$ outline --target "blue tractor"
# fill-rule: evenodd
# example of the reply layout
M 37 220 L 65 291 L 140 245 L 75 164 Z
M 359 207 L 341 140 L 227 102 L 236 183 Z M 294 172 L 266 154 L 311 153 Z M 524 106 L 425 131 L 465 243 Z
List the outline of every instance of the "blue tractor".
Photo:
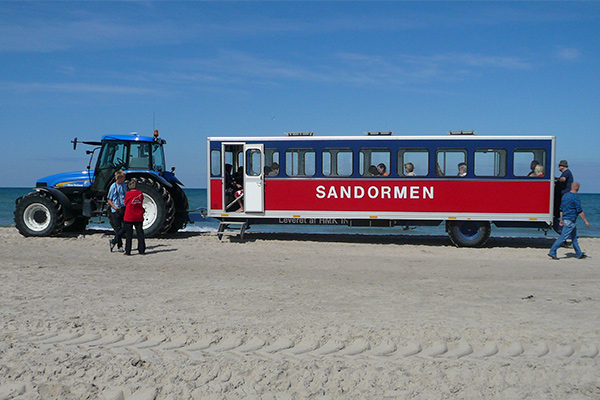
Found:
M 147 237 L 157 236 L 175 232 L 186 226 L 188 220 L 188 200 L 182 188 L 183 184 L 174 176 L 174 167 L 170 172 L 166 170 L 163 146 L 167 142 L 158 136 L 158 131 L 154 131 L 154 137 L 140 136 L 136 134 L 103 136 L 100 142 L 73 140 L 73 148 L 76 149 L 78 143 L 95 146 L 94 150 L 88 150 L 87 154 L 91 154 L 90 163 L 86 171 L 59 174 L 46 177 L 39 180 L 34 191 L 16 200 L 15 221 L 17 229 L 23 236 L 48 236 L 62 233 L 83 231 L 92 217 L 107 216 L 109 208 L 106 199 L 110 185 L 115 181 L 114 174 L 119 170 L 126 172 L 127 179 L 138 178 L 138 187 L 144 194 L 144 231 Z M 94 171 L 90 167 L 96 150 L 100 150 Z

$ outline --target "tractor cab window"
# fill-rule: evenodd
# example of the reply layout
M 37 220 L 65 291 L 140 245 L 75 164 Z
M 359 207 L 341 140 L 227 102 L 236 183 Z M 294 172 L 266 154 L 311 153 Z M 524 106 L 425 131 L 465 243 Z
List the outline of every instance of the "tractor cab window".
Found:
M 151 169 L 150 162 L 150 143 L 132 143 L 130 147 L 129 169 Z
M 118 169 L 124 166 L 126 158 L 127 150 L 125 143 L 121 142 L 106 142 L 102 150 L 102 152 L 99 158 L 99 169 Z
M 158 172 L 162 172 L 166 170 L 166 165 L 163 148 L 161 144 L 155 143 L 152 146 L 152 158 L 153 166 L 152 170 Z

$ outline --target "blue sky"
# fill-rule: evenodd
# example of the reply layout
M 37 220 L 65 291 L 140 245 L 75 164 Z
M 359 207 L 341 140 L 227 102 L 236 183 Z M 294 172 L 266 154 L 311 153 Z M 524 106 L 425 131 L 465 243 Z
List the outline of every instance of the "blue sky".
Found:
M 313 131 L 320 135 L 362 135 L 369 130 L 393 130 L 397 136 L 444 134 L 449 130 L 475 130 L 481 135 L 557 135 L 557 159 L 568 159 L 576 179 L 582 182 L 582 192 L 600 193 L 599 129 L 600 125 L 600 2 L 333 2 L 0 2 L 0 120 L 4 146 L 0 146 L 1 187 L 32 187 L 38 178 L 55 173 L 84 169 L 88 161 L 83 148 L 73 152 L 70 142 L 74 137 L 95 141 L 105 134 L 137 132 L 151 135 L 154 115 L 162 137 L 167 140 L 167 161 L 187 187 L 206 187 L 206 136 L 281 135 L 288 131 Z

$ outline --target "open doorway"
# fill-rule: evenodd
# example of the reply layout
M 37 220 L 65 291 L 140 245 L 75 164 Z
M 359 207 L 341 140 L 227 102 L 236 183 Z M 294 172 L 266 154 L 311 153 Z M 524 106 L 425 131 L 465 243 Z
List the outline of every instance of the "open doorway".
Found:
M 223 158 L 222 160 L 224 173 L 223 177 L 224 191 L 224 196 L 225 212 L 242 212 L 244 203 L 243 195 L 244 175 L 244 143 L 224 143 L 222 152 Z

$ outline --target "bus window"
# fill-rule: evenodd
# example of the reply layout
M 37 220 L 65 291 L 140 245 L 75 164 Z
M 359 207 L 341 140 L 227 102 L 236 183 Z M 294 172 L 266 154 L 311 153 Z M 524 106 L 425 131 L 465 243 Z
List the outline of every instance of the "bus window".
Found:
M 220 176 L 221 174 L 221 162 L 220 151 L 215 149 L 211 151 L 211 175 L 214 176 Z
M 246 176 L 260 176 L 262 172 L 262 161 L 261 163 L 262 152 L 257 149 L 249 149 L 246 153 Z
M 474 173 L 476 176 L 497 177 L 504 177 L 506 174 L 506 149 L 476 149 L 474 155 Z
M 390 158 L 390 151 L 387 149 L 361 149 L 359 155 L 359 167 L 361 176 L 389 176 Z
M 314 176 L 316 169 L 316 152 L 312 149 L 288 149 L 286 152 L 286 172 L 288 176 Z
M 279 175 L 280 168 L 279 151 L 276 149 L 269 148 L 265 150 L 265 175 L 270 177 Z
M 398 176 L 425 176 L 428 174 L 429 152 L 425 149 L 400 149 L 398 152 Z
M 236 153 L 237 155 L 237 161 L 238 171 L 239 169 L 239 168 L 244 166 L 244 155 L 242 150 L 240 149 L 241 150 Z
M 541 164 L 546 169 L 546 151 L 543 149 L 516 149 L 513 154 L 513 175 L 519 177 L 538 177 L 534 172 L 536 164 Z
M 436 153 L 436 175 L 441 176 L 464 176 L 461 172 L 460 167 L 467 162 L 467 152 L 463 149 L 439 149 Z M 468 171 L 464 170 L 462 171 L 466 172 Z
M 353 152 L 349 149 L 325 149 L 322 154 L 323 158 L 323 175 L 328 176 L 349 176 L 352 174 L 353 162 Z

